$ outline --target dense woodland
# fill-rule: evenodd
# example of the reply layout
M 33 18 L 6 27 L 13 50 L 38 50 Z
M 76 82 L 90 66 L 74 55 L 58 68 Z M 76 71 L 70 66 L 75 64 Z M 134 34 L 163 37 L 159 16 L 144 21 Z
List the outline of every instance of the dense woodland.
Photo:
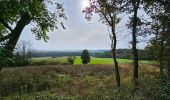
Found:
M 76 92 L 64 93 L 74 97 L 71 99 L 93 100 L 106 99 L 110 100 L 115 99 L 135 99 L 144 100 L 148 99 L 155 100 L 170 100 L 170 0 L 89 0 L 90 6 L 85 8 L 82 12 L 87 20 L 88 21 L 93 20 L 93 15 L 96 14 L 100 16 L 100 22 L 107 26 L 110 32 L 109 36 L 110 38 L 111 46 L 110 52 L 108 51 L 101 53 L 90 54 L 96 57 L 102 57 L 106 55 L 111 56 L 114 63 L 112 67 L 102 65 L 99 67 L 91 65 L 84 65 L 80 67 L 81 69 L 74 68 L 74 65 L 62 68 L 61 66 L 49 67 L 44 67 L 35 69 L 31 67 L 25 70 L 25 73 L 21 73 L 23 69 L 16 69 L 8 70 L 8 67 L 19 65 L 21 62 L 26 64 L 22 66 L 30 65 L 26 62 L 31 59 L 30 57 L 31 53 L 30 50 L 25 51 L 25 46 L 23 46 L 23 52 L 15 52 L 17 43 L 22 32 L 26 26 L 32 23 L 35 25 L 30 29 L 35 36 L 37 40 L 42 40 L 47 42 L 49 38 L 47 33 L 58 29 L 59 24 L 64 30 L 65 28 L 63 20 L 67 20 L 65 13 L 64 5 L 52 0 L 0 0 L 0 71 L 0 79 L 2 79 L 0 86 L 0 96 L 7 96 L 14 93 L 17 89 L 18 94 L 42 91 L 51 89 L 53 86 L 58 88 L 51 91 L 59 91 L 56 93 L 61 93 L 56 84 L 66 91 L 66 87 L 79 86 L 77 95 L 71 94 Z M 117 27 L 123 18 L 124 13 L 129 17 L 125 26 L 130 30 L 129 36 L 132 36 L 131 45 L 131 50 L 116 50 L 117 44 L 117 35 L 122 33 L 117 33 Z M 137 45 L 140 42 L 138 37 L 144 37 L 142 38 L 153 37 L 147 41 L 149 41 L 144 50 L 138 50 Z M 140 65 L 139 62 L 142 59 L 150 59 L 159 63 L 155 67 L 148 65 Z M 117 60 L 117 58 L 129 58 L 133 60 L 133 63 L 129 65 L 121 65 Z M 44 97 L 40 96 L 38 100 L 50 98 L 55 99 L 62 98 L 59 96 L 51 95 Z M 68 55 L 73 54 L 72 56 L 80 55 L 80 52 L 66 53 L 60 52 L 61 55 Z M 83 87 L 88 87 L 91 95 L 88 95 L 88 92 L 83 92 L 84 94 L 81 93 L 81 87 L 83 91 Z M 111 81 L 112 76 L 107 76 L 114 74 L 114 90 L 109 90 L 112 86 L 113 80 Z M 46 54 L 52 57 L 58 56 L 58 54 L 54 55 L 52 51 L 51 53 Z M 149 68 L 153 70 L 149 74 L 143 71 L 150 69 Z M 145 13 L 148 16 L 138 16 L 141 12 Z M 52 10 L 46 5 L 50 5 L 55 8 Z M 33 56 L 42 56 L 38 53 L 34 53 Z M 108 85 L 101 89 L 103 83 Z M 82 76 L 82 75 L 87 75 L 85 81 Z M 94 86 L 94 90 L 90 90 L 90 86 Z M 127 77 L 128 75 L 129 79 L 126 80 L 122 77 Z M 103 97 L 99 98 L 101 94 L 105 95 Z M 86 70 L 89 73 L 83 74 Z M 65 84 L 61 86 L 60 82 Z M 101 83 L 100 85 L 96 85 L 96 83 Z M 109 72 L 114 69 L 113 73 Z M 80 81 L 79 85 L 75 84 Z M 93 75 L 98 76 L 94 78 Z M 7 74 L 9 70 L 10 74 Z M 93 71 L 97 72 L 93 74 Z M 115 95 L 111 95 L 112 92 Z M 84 57 L 89 59 L 89 57 Z M 105 78 L 100 78 L 105 76 Z M 86 81 L 87 83 L 83 85 Z M 126 86 L 129 88 L 124 88 Z M 131 82 L 128 80 L 131 79 Z M 107 68 L 107 70 L 103 69 Z M 73 83 L 69 83 L 73 81 Z

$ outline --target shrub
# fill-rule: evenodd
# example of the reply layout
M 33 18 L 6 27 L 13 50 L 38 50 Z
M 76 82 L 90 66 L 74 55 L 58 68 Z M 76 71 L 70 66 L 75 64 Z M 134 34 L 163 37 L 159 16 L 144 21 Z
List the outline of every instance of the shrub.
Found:
M 29 52 L 25 54 L 24 55 L 18 52 L 14 53 L 9 57 L 7 55 L 5 50 L 4 49 L 0 49 L 0 70 L 4 67 L 14 67 L 25 66 L 29 64 L 31 59 L 31 55 L 30 52 Z
M 26 93 L 42 91 L 51 89 L 55 87 L 56 88 L 65 88 L 69 84 L 72 79 L 69 75 L 62 74 L 58 74 L 55 72 L 50 71 L 46 70 L 46 73 L 42 71 L 38 70 L 27 71 L 25 70 L 17 69 L 10 72 L 11 71 L 2 71 L 0 74 L 0 80 L 1 78 L 0 85 L 0 97 L 2 96 L 6 96 L 12 94 L 22 94 Z
M 68 63 L 72 65 L 73 65 L 76 58 L 75 56 L 69 56 L 67 59 Z
M 170 100 L 170 82 L 166 84 L 160 88 L 160 96 L 161 100 Z

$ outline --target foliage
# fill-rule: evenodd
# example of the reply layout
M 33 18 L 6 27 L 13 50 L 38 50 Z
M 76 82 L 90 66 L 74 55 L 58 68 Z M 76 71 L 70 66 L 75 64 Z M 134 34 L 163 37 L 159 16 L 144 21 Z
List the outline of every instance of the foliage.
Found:
M 168 70 L 168 76 L 170 80 L 170 62 L 169 64 L 170 56 L 170 33 L 169 35 L 170 29 L 170 17 L 169 19 L 170 11 L 170 4 L 168 0 L 148 0 L 150 1 L 145 1 L 145 10 L 147 14 L 151 17 L 152 21 L 151 23 L 150 21 L 151 27 L 151 31 L 150 33 L 155 36 L 151 39 L 147 48 L 151 56 L 158 61 L 159 61 L 160 65 L 160 70 L 161 76 L 163 73 L 163 68 L 166 66 Z
M 28 13 L 30 17 L 31 22 L 36 26 L 31 29 L 34 34 L 35 34 L 37 39 L 44 39 L 44 41 L 47 41 L 48 37 L 46 33 L 50 31 L 50 30 L 53 31 L 53 30 L 58 27 L 56 26 L 58 23 L 62 25 L 63 27 L 63 23 L 59 23 L 59 22 L 58 18 L 62 18 L 66 19 L 66 17 L 64 13 L 64 10 L 63 5 L 60 4 L 56 2 L 54 2 L 50 0 L 46 1 L 47 0 L 24 0 L 26 1 L 18 0 L 1 0 L 0 3 L 1 8 L 0 11 L 1 16 L 0 17 L 0 25 L 3 27 L 1 31 L 1 35 L 0 39 L 6 36 L 4 35 L 6 34 L 10 34 L 10 31 L 13 30 L 10 26 L 12 24 L 17 24 L 19 19 L 20 19 L 23 14 Z M 55 11 L 50 11 L 49 6 L 56 8 L 53 10 Z M 7 28 L 6 24 L 9 23 L 10 23 Z M 14 5 L 16 6 L 13 6 Z M 3 33 L 4 32 L 6 33 Z
M 88 64 L 90 62 L 90 58 L 89 51 L 87 50 L 83 50 L 82 54 L 81 55 L 81 59 L 83 64 Z
M 74 56 L 69 56 L 67 59 L 70 64 L 73 65 L 75 61 L 76 57 Z
M 160 99 L 165 100 L 169 100 L 170 98 L 170 94 L 169 96 L 170 92 L 170 82 L 168 80 L 168 83 L 166 79 L 165 83 L 162 83 L 161 87 L 160 85 Z
M 29 43 L 23 42 L 23 44 L 21 45 L 17 45 L 17 47 L 15 51 L 11 56 L 10 58 L 5 55 L 7 55 L 6 53 L 8 52 L 3 52 L 6 50 L 2 49 L 4 48 L 0 49 L 0 56 L 1 54 L 0 59 L 0 66 L 1 68 L 8 67 L 13 67 L 26 66 L 30 64 L 31 58 L 31 54 L 30 47 L 26 47 L 29 46 Z
M 29 62 L 29 60 L 23 60 L 21 55 L 19 53 L 13 54 L 10 58 L 6 57 L 7 56 L 3 53 L 5 52 L 0 52 L 1 56 L 0 57 L 0 67 L 1 69 L 5 67 L 17 67 L 27 65 Z
M 47 34 L 47 32 L 53 31 L 58 28 L 58 24 L 59 24 L 64 28 L 65 28 L 62 21 L 66 19 L 66 17 L 64 11 L 63 5 L 54 1 L 50 0 L 5 0 L 1 0 L 0 3 L 1 8 L 0 11 L 1 16 L 0 17 L 0 47 L 1 45 L 4 50 L 3 52 L 6 53 L 5 57 L 6 55 L 9 59 L 11 57 L 14 50 L 22 32 L 27 25 L 31 23 L 33 24 L 31 30 L 35 36 L 37 40 L 43 40 L 47 42 L 47 41 L 49 38 Z M 54 8 L 55 9 L 50 9 L 50 7 Z
M 34 92 L 39 91 L 52 89 L 53 87 L 57 87 L 64 88 L 68 83 L 71 79 L 69 75 L 65 75 L 59 74 L 56 75 L 54 71 L 50 70 L 51 73 L 48 72 L 43 74 L 37 70 L 33 71 L 34 70 L 23 70 L 19 69 L 19 70 L 16 71 L 16 70 L 10 72 L 11 75 L 6 75 L 9 73 L 6 71 L 1 72 L 1 81 L 0 90 L 1 96 L 6 95 L 12 94 L 16 93 L 15 94 L 19 93 L 20 94 Z M 13 77 L 12 75 L 13 72 Z

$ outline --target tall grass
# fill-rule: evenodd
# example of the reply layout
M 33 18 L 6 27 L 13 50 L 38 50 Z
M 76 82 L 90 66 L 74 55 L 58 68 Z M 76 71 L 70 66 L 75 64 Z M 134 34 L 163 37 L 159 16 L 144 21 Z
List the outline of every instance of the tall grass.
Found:
M 115 89 L 115 80 L 113 70 L 114 72 L 113 66 L 108 64 L 109 65 L 73 65 L 75 66 L 67 65 L 56 65 L 36 66 L 32 66 L 21 68 L 9 68 L 3 69 L 0 73 L 0 95 L 2 99 L 9 100 L 128 100 L 126 99 L 133 100 L 160 100 L 163 98 L 165 98 L 161 100 L 166 100 L 166 98 L 170 98 L 168 96 L 168 92 L 163 91 L 169 89 L 168 85 L 161 86 L 161 82 L 158 77 L 159 69 L 153 65 L 149 65 L 143 64 L 140 65 L 140 71 L 139 90 L 135 92 L 133 91 L 132 78 L 132 68 L 130 64 L 121 64 L 120 67 L 121 77 L 121 81 L 122 85 L 120 89 Z

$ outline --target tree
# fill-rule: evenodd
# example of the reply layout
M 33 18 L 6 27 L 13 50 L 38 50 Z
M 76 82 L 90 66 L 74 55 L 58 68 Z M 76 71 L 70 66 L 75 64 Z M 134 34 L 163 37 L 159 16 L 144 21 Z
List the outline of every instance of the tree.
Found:
M 89 52 L 86 48 L 85 51 L 84 49 L 81 55 L 81 59 L 83 64 L 88 64 L 90 61 L 90 57 Z
M 115 68 L 115 72 L 116 80 L 117 87 L 120 87 L 120 79 L 118 63 L 116 59 L 116 48 L 117 42 L 116 31 L 116 27 L 119 22 L 120 22 L 120 18 L 118 17 L 121 12 L 121 10 L 123 6 L 123 2 L 122 2 L 118 0 L 90 0 L 90 7 L 88 7 L 83 11 L 86 15 L 86 19 L 91 20 L 91 17 L 93 13 L 94 12 L 98 14 L 99 14 L 100 18 L 101 21 L 108 26 L 111 32 L 111 34 L 109 34 L 111 41 L 111 50 L 114 63 Z
M 136 36 L 137 38 L 136 34 L 137 36 L 137 23 L 138 19 L 137 15 L 139 7 L 140 1 L 141 0 L 135 0 L 137 1 L 133 0 L 132 0 L 133 10 L 134 15 L 133 16 L 133 20 L 132 21 L 133 25 L 132 28 L 133 26 L 132 31 L 132 48 L 134 59 L 133 57 L 134 71 L 133 77 L 135 85 L 138 85 L 138 81 L 137 83 L 138 77 L 138 68 L 139 66 L 138 61 L 138 57 L 137 46 L 136 48 L 137 41 Z
M 164 63 L 165 47 L 165 38 L 164 33 L 165 35 L 164 27 L 162 30 L 162 25 L 159 25 L 159 26 L 152 23 L 153 27 L 151 28 L 153 36 L 154 34 L 155 36 L 148 42 L 150 42 L 148 46 L 147 47 L 148 54 L 152 56 L 151 57 L 155 60 L 159 61 L 160 73 L 161 77 L 163 74 Z
M 169 63 L 170 59 L 170 1 L 168 0 L 145 0 L 145 9 L 149 15 L 150 15 L 153 20 L 157 20 L 159 23 L 160 31 L 156 33 L 155 39 L 156 43 L 152 46 L 158 47 L 160 47 L 156 49 L 161 53 L 158 53 L 157 56 L 158 56 L 160 63 L 160 70 L 161 74 L 163 73 L 163 69 L 164 65 L 167 66 L 168 74 L 167 72 L 168 76 L 168 77 L 170 81 L 170 61 Z M 150 42 L 153 42 L 153 38 L 152 41 Z M 162 62 L 164 61 L 165 63 Z
M 163 62 L 164 46 L 164 40 L 163 36 L 164 32 L 163 33 L 164 29 L 163 24 L 162 24 L 157 16 L 163 11 L 162 6 L 158 3 L 152 3 L 152 5 L 150 5 L 151 2 L 150 1 L 146 1 L 145 4 L 144 8 L 148 15 L 152 18 L 152 22 L 150 22 L 151 27 L 150 28 L 151 32 L 150 30 L 150 33 L 155 36 L 150 40 L 149 46 L 148 44 L 147 48 L 148 52 L 154 60 L 158 60 L 160 64 L 160 75 L 164 74 L 163 73 L 163 66 L 164 66 Z M 153 12 L 154 11 L 156 12 Z
M 164 30 L 164 37 L 163 35 L 164 38 L 165 48 L 164 48 L 166 56 L 165 54 L 165 60 L 167 68 L 168 72 L 167 70 L 168 79 L 170 80 L 170 1 L 168 0 L 156 0 L 155 3 L 157 1 L 159 3 L 163 6 L 163 10 L 165 10 L 161 13 L 160 14 L 158 17 L 162 24 L 163 24 Z
M 0 43 L 3 47 L 6 52 L 7 52 L 7 56 L 13 55 L 12 54 L 12 53 L 22 32 L 26 25 L 30 24 L 34 27 L 31 28 L 31 30 L 36 37 L 36 39 L 40 40 L 42 39 L 46 42 L 49 38 L 47 34 L 47 32 L 52 31 L 56 28 L 58 28 L 57 25 L 57 24 L 61 24 L 61 25 L 64 29 L 64 26 L 62 22 L 58 19 L 66 19 L 66 17 L 64 13 L 64 10 L 63 5 L 56 2 L 54 2 L 51 0 L 0 0 L 0 8 L 1 6 L 0 13 Z M 52 11 L 49 7 L 50 6 L 56 9 Z
M 139 26 L 140 28 L 141 20 L 138 16 L 138 13 L 140 6 L 142 0 L 123 0 L 124 4 L 125 4 L 124 11 L 131 14 L 132 16 L 130 18 L 130 22 L 128 28 L 131 28 L 132 32 L 132 43 L 131 41 L 132 45 L 133 61 L 133 65 L 134 69 L 133 74 L 133 81 L 136 89 L 136 86 L 138 86 L 138 69 L 139 65 L 138 62 L 139 58 L 138 57 L 137 42 L 137 35 L 138 31 L 137 33 Z

